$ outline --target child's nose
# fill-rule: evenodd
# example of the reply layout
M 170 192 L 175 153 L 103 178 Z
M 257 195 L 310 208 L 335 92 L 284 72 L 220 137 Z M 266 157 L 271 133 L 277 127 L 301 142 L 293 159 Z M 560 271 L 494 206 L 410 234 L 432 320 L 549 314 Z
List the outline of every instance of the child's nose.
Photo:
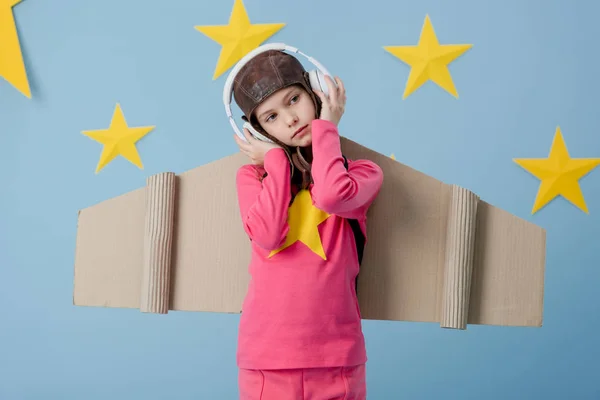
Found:
M 288 120 L 288 124 L 291 125 L 295 124 L 298 120 L 297 116 L 294 114 L 288 114 L 287 118 Z

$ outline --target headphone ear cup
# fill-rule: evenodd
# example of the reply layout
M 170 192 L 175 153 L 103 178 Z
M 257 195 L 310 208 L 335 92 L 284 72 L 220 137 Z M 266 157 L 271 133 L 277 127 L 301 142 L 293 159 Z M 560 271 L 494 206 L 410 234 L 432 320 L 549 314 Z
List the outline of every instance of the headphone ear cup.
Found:
M 260 133 L 252 126 L 250 122 L 244 122 L 243 127 L 244 128 L 248 130 L 253 137 L 259 140 L 271 143 L 273 143 L 274 142 Z
M 322 72 L 318 70 L 312 70 L 308 72 L 309 82 L 313 90 L 317 90 L 323 92 L 328 97 L 328 87 L 324 76 Z

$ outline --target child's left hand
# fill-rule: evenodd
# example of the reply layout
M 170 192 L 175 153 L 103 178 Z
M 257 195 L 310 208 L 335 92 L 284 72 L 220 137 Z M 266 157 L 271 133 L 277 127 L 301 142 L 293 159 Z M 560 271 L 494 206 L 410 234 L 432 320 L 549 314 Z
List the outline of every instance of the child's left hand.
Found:
M 344 85 L 339 77 L 335 77 L 335 81 L 337 84 L 337 88 L 330 76 L 324 76 L 328 87 L 328 97 L 322 91 L 314 90 L 321 100 L 322 104 L 320 119 L 327 120 L 337 125 L 339 122 L 345 110 L 346 96 Z

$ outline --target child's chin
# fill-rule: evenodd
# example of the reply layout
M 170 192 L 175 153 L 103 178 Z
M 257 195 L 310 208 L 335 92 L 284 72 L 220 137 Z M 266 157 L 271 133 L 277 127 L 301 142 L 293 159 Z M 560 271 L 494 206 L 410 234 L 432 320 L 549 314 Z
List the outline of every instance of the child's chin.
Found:
M 312 132 L 308 131 L 310 132 L 307 132 L 301 136 L 293 139 L 295 147 L 296 146 L 301 146 L 299 147 L 309 146 L 312 142 Z
M 311 145 L 312 143 L 312 138 L 310 134 L 311 133 L 307 134 L 303 137 L 294 141 L 294 146 L 301 147 L 306 147 Z

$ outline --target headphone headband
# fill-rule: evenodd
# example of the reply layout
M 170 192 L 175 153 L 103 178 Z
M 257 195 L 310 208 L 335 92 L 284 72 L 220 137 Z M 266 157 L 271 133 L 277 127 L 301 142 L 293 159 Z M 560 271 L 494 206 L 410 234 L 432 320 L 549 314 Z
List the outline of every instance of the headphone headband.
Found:
M 330 75 L 323 65 L 313 58 L 303 53 L 296 48 L 282 43 L 268 43 L 254 49 L 246 54 L 234 67 L 229 74 L 224 85 L 223 96 L 223 101 L 228 119 L 234 131 L 242 140 L 246 140 L 245 137 L 235 122 L 231 110 L 231 104 L 233 97 L 233 83 L 236 76 L 244 65 L 248 63 L 253 58 L 259 54 L 271 50 L 288 51 L 288 52 L 302 55 L 324 75 Z

